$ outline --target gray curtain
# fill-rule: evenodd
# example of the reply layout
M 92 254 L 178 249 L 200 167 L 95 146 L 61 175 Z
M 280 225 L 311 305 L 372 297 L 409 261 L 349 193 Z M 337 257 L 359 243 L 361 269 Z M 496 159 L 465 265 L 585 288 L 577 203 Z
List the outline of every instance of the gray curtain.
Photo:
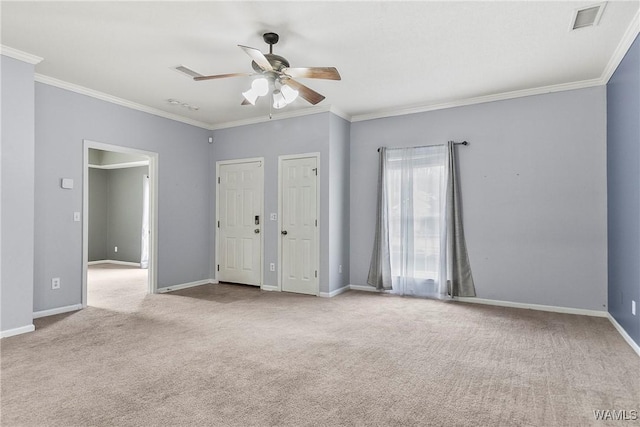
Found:
M 446 189 L 447 198 L 445 210 L 447 234 L 447 267 L 448 287 L 449 295 L 453 297 L 457 296 L 468 297 L 476 296 L 464 235 L 458 177 L 456 152 L 453 141 L 448 141 L 448 164 L 447 191 Z
M 380 290 L 388 290 L 392 289 L 390 258 L 389 236 L 386 185 L 385 179 L 386 175 L 386 147 L 380 148 L 379 163 L 378 186 L 377 213 L 374 247 L 367 281 L 369 285 L 373 286 Z
M 445 170 L 446 180 L 444 216 L 445 220 L 445 238 L 442 256 L 447 269 L 442 276 L 446 278 L 446 291 L 442 289 L 442 296 L 445 292 L 451 297 L 470 297 L 476 295 L 464 236 L 456 154 L 453 142 L 448 142 Z M 374 246 L 367 283 L 379 290 L 392 290 L 391 259 L 389 236 L 389 223 L 387 181 L 387 149 L 383 146 L 380 150 L 379 162 L 377 216 Z

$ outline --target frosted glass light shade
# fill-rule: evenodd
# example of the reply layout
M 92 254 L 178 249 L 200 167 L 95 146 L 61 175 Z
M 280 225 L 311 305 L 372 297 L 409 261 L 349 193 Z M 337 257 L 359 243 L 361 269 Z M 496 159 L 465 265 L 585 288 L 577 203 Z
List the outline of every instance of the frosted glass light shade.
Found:
M 281 109 L 287 105 L 287 103 L 283 95 L 280 90 L 276 89 L 273 93 L 273 107 L 277 109 Z
M 267 94 L 269 90 L 269 84 L 267 79 L 265 78 L 259 78 L 252 81 L 252 89 L 257 95 L 258 96 L 263 96 Z
M 294 101 L 298 96 L 298 91 L 294 89 L 287 85 L 283 85 L 280 90 L 284 98 L 286 103 L 288 104 Z
M 255 105 L 255 103 L 258 97 L 258 95 L 256 92 L 253 88 L 253 87 L 247 91 L 242 93 L 242 94 L 247 101 L 253 105 Z

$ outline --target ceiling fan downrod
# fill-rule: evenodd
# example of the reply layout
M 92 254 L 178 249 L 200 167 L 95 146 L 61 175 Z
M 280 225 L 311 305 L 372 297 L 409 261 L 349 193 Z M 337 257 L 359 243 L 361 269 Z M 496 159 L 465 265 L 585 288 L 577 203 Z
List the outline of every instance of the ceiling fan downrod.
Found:
M 265 43 L 269 44 L 269 54 L 273 54 L 273 45 L 278 43 L 279 39 L 279 35 L 275 33 L 272 32 L 268 32 L 263 34 L 263 39 Z

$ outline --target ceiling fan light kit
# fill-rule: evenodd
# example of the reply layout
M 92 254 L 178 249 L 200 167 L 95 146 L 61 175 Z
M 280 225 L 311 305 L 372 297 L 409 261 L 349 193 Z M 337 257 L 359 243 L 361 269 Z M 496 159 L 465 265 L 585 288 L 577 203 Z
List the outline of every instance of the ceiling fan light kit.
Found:
M 288 104 L 294 101 L 298 97 L 299 93 L 298 91 L 286 85 L 283 85 L 280 89 L 281 92 L 287 104 Z
M 194 80 L 199 81 L 230 77 L 255 75 L 260 76 L 252 81 L 250 89 L 242 93 L 244 98 L 241 105 L 254 105 L 259 97 L 271 94 L 272 106 L 277 109 L 281 109 L 296 100 L 299 96 L 314 106 L 326 98 L 293 78 L 309 78 L 335 80 L 342 80 L 336 68 L 330 67 L 290 68 L 290 64 L 286 58 L 273 54 L 273 45 L 278 42 L 279 36 L 275 33 L 270 32 L 263 34 L 263 39 L 269 46 L 269 53 L 263 54 L 260 50 L 242 45 L 238 45 L 252 60 L 251 66 L 255 72 L 254 74 L 236 73 L 207 76 L 194 76 Z
M 274 90 L 272 95 L 273 97 L 273 107 L 277 109 L 279 109 L 284 108 L 287 104 L 284 97 L 279 89 L 275 89 L 277 90 Z
M 266 95 L 269 91 L 269 81 L 265 78 L 261 77 L 253 80 L 251 87 L 248 91 L 242 93 L 244 97 L 251 105 L 255 105 L 255 103 L 258 97 Z

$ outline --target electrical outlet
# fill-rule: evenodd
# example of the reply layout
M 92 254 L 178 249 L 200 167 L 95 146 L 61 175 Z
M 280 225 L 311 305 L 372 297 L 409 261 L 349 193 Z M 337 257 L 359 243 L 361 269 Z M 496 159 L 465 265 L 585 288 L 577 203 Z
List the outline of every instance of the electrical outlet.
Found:
M 114 252 L 118 253 L 116 252 L 118 252 L 118 248 L 116 245 L 114 248 Z
M 632 315 L 636 315 L 636 301 L 634 300 L 632 300 L 632 305 L 631 307 L 632 311 Z
M 51 283 L 51 288 L 54 289 L 60 289 L 60 283 L 61 285 L 60 278 L 52 278 Z
M 275 271 L 275 263 L 270 263 L 270 271 L 273 272 Z

